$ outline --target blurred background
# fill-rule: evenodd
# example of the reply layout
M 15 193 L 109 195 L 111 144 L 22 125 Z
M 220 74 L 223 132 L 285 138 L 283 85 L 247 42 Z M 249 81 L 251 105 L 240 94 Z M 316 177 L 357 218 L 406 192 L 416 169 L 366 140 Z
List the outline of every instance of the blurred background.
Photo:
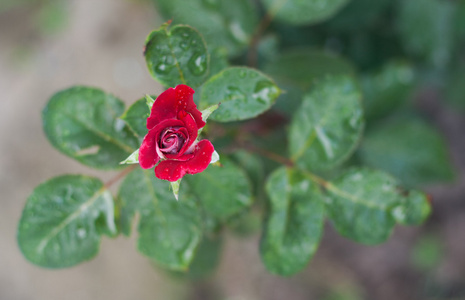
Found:
M 432 198 L 433 214 L 424 226 L 416 228 L 397 227 L 392 236 L 385 244 L 370 247 L 357 244 L 342 237 L 328 224 L 316 255 L 304 271 L 290 278 L 282 278 L 271 275 L 264 269 L 258 253 L 259 231 L 243 237 L 229 232 L 224 242 L 222 256 L 217 270 L 209 278 L 185 279 L 156 268 L 136 251 L 134 238 L 117 237 L 114 241 L 104 237 L 99 255 L 91 261 L 69 269 L 57 270 L 42 269 L 27 262 L 20 252 L 16 242 L 16 230 L 23 206 L 34 187 L 48 178 L 65 173 L 83 173 L 109 179 L 113 174 L 100 172 L 84 167 L 53 149 L 42 132 L 41 111 L 52 94 L 73 85 L 88 85 L 98 87 L 117 96 L 129 104 L 147 94 L 159 94 L 163 88 L 149 76 L 142 53 L 145 39 L 149 32 L 165 22 L 150 0 L 0 0 L 0 254 L 0 299 L 52 299 L 68 300 L 79 299 L 218 299 L 237 300 L 320 299 L 324 300 L 393 299 L 465 299 L 465 90 L 464 47 L 458 47 L 465 39 L 458 40 L 450 33 L 465 33 L 465 7 L 452 24 L 450 17 L 460 1 L 437 1 L 448 3 L 433 14 L 439 19 L 433 30 L 423 24 L 427 8 L 414 8 L 412 22 L 381 23 L 372 20 L 396 20 L 391 10 L 377 12 L 369 18 L 362 18 L 354 30 L 341 18 L 330 26 L 317 25 L 308 40 L 351 57 L 361 72 L 376 70 L 386 57 L 399 48 L 411 57 L 423 79 L 409 95 L 411 103 L 419 114 L 440 132 L 447 144 L 455 179 L 443 184 L 435 183 L 423 187 Z M 302 26 L 292 32 L 288 27 L 271 24 L 288 39 L 287 44 L 299 45 L 292 37 L 292 33 L 310 29 Z M 339 27 L 349 31 L 328 38 L 325 34 L 336 32 Z M 399 40 L 391 32 L 403 27 L 403 37 Z M 426 44 L 413 38 L 422 35 L 429 37 Z M 372 40 L 373 32 L 380 32 L 378 40 Z M 361 5 L 367 1 L 356 0 Z

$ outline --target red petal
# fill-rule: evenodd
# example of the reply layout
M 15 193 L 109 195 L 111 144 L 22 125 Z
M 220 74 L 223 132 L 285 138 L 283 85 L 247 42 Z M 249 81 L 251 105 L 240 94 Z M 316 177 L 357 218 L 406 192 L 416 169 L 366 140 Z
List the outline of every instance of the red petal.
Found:
M 179 111 L 178 117 L 184 124 L 184 126 L 187 130 L 189 139 L 187 141 L 180 150 L 179 153 L 183 154 L 195 141 L 197 139 L 198 133 L 198 128 L 194 119 L 191 115 L 183 111 Z
M 158 96 L 155 101 L 152 107 L 150 116 L 147 120 L 147 128 L 150 129 L 157 125 L 163 120 L 176 118 L 177 113 L 174 108 L 176 99 L 176 93 L 173 88 L 169 88 Z
M 170 88 L 159 95 L 152 106 L 151 113 L 147 121 L 147 128 L 151 129 L 163 120 L 168 119 L 176 118 L 179 111 L 184 110 L 192 115 L 197 125 L 198 130 L 199 129 L 206 125 L 202 118 L 201 112 L 197 108 L 193 100 L 193 94 L 195 93 L 193 89 L 186 85 L 179 85 L 174 88 Z
M 207 168 L 211 161 L 211 157 L 214 151 L 214 148 L 210 141 L 206 140 L 202 140 L 196 145 L 196 149 L 194 151 L 194 157 L 187 161 L 166 160 L 162 161 L 156 166 L 155 170 L 155 174 L 157 178 L 170 181 L 176 181 L 181 178 L 186 174 L 195 174 L 203 171 Z
M 184 110 L 192 115 L 197 125 L 198 130 L 199 129 L 205 126 L 205 122 L 202 119 L 202 114 L 197 108 L 196 104 L 193 100 L 193 95 L 195 92 L 193 89 L 186 85 L 179 85 L 175 87 L 176 94 L 176 98 L 180 106 L 180 110 Z
M 182 121 L 178 120 L 170 119 L 172 120 L 166 120 L 159 124 L 154 128 L 151 129 L 145 137 L 139 150 L 139 163 L 141 167 L 145 169 L 149 169 L 153 167 L 159 161 L 159 157 L 156 151 L 157 144 L 159 134 L 164 128 L 178 126 L 182 126 L 184 125 Z

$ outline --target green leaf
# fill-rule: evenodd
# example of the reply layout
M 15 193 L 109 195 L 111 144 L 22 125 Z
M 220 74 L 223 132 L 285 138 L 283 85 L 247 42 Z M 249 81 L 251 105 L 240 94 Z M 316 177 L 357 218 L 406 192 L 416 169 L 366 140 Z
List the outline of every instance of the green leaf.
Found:
M 436 67 L 445 67 L 450 59 L 454 44 L 454 16 L 456 9 L 455 3 L 450 1 L 430 0 L 420 0 L 416 1 L 400 1 L 400 9 L 398 19 L 398 26 L 403 44 L 404 48 L 410 53 L 427 61 Z
M 246 175 L 243 171 L 228 160 L 222 160 L 223 167 L 211 166 L 201 173 L 191 176 L 185 177 L 191 191 L 200 201 L 206 213 L 221 221 L 226 221 L 233 216 L 238 214 L 248 208 L 252 203 L 251 185 Z
M 427 196 L 423 193 L 415 190 L 409 192 L 407 197 L 403 198 L 402 204 L 393 209 L 393 213 L 394 217 L 398 223 L 406 225 L 418 225 L 422 224 L 431 213 L 431 207 L 428 200 Z
M 125 178 L 120 187 L 119 196 L 121 203 L 121 229 L 125 235 L 129 235 L 131 231 L 131 224 L 136 211 L 140 214 L 138 229 L 139 234 L 137 243 L 139 251 L 157 263 L 169 269 L 176 270 L 186 270 L 191 262 L 202 237 L 202 230 L 200 214 L 194 200 L 189 195 L 181 193 L 179 202 L 175 200 L 169 186 L 169 182 L 157 179 L 152 170 L 136 169 Z
M 347 61 L 337 55 L 310 48 L 304 48 L 302 49 L 294 49 L 286 51 L 274 60 L 268 62 L 264 67 L 264 72 L 274 79 L 280 87 L 287 91 L 281 95 L 276 105 L 279 110 L 289 113 L 294 112 L 300 105 L 303 93 L 307 91 L 316 81 L 329 75 L 355 75 L 354 67 Z
M 330 183 L 328 183 L 325 187 L 328 192 L 326 208 L 329 216 L 338 232 L 342 235 L 361 243 L 368 244 L 377 244 L 386 240 L 390 234 L 395 223 L 396 219 L 400 220 L 399 211 L 408 211 L 415 218 L 417 207 L 413 209 L 409 206 L 417 206 L 417 201 L 415 191 L 412 197 L 405 198 L 395 179 L 389 175 L 381 171 L 364 168 L 354 168 L 345 172 Z M 405 217 L 405 223 L 409 223 Z
M 216 269 L 220 261 L 223 243 L 222 237 L 213 237 L 211 238 L 204 238 L 200 244 L 198 248 L 197 252 L 187 272 L 178 272 L 174 274 L 180 277 L 195 280 L 204 279 L 211 275 Z
M 324 202 L 318 186 L 304 177 L 296 170 L 281 168 L 271 174 L 266 185 L 266 190 L 270 199 L 270 208 L 266 220 L 264 234 L 261 239 L 260 250 L 262 260 L 269 271 L 276 274 L 286 276 L 291 275 L 303 269 L 311 258 L 316 250 L 320 240 L 324 219 Z
M 152 31 L 147 38 L 144 53 L 149 71 L 154 78 L 164 85 L 170 87 L 174 87 L 179 84 L 186 84 L 193 88 L 199 87 L 208 77 L 210 60 L 205 42 L 197 30 L 189 26 L 183 25 L 173 26 L 169 31 L 166 24 L 159 29 Z
M 156 98 L 158 97 L 154 96 L 151 96 L 147 94 L 146 93 L 145 100 L 146 98 L 146 103 L 149 109 L 149 113 L 150 112 L 152 108 Z
M 374 74 L 368 74 L 363 77 L 361 82 L 364 94 L 364 99 L 365 115 L 367 119 L 375 120 L 386 116 L 397 108 L 408 99 L 414 85 L 414 71 L 411 65 L 403 62 L 395 61 L 386 64 L 381 70 Z
M 105 188 L 100 180 L 90 177 L 78 175 L 66 175 L 53 178 L 36 187 L 28 199 L 20 220 L 17 237 L 20 249 L 26 258 L 31 262 L 42 267 L 53 268 L 61 268 L 70 267 L 93 258 L 99 251 L 100 238 L 102 233 L 117 234 L 114 219 L 114 210 L 113 199 L 109 191 Z
M 221 103 L 220 107 L 209 117 L 216 121 L 225 122 L 249 119 L 254 117 L 269 109 L 274 103 L 276 99 L 280 94 L 280 90 L 271 79 L 260 72 L 246 67 L 232 67 L 226 69 L 209 79 L 203 86 L 200 103 L 200 107 L 204 108 L 214 104 Z
M 323 1 L 317 0 L 262 0 L 263 3 L 271 16 L 273 16 L 278 20 L 293 25 L 314 24 L 325 20 L 331 17 L 341 9 L 349 0 L 327 0 Z
M 350 0 L 348 4 L 341 9 L 337 15 L 325 24 L 332 32 L 345 32 L 352 33 L 355 31 L 366 31 L 375 28 L 383 17 L 385 12 L 392 6 L 393 1 L 389 0 L 379 0 L 375 1 L 369 0 Z
M 453 179 L 454 175 L 453 167 L 451 163 L 447 147 L 442 137 L 433 127 L 417 117 L 408 116 L 401 118 L 389 120 L 373 128 L 367 132 L 360 147 L 359 154 L 360 159 L 366 164 L 386 171 L 400 179 L 402 183 L 412 186 L 423 185 L 434 182 L 441 181 L 449 181 Z
M 252 184 L 253 194 L 257 196 L 262 192 L 264 177 L 265 179 L 265 172 L 264 168 L 263 163 L 259 157 L 244 150 L 239 150 L 232 153 L 232 158 L 238 166 L 240 166 L 247 174 Z
M 355 75 L 355 69 L 349 62 L 335 54 L 311 48 L 299 48 L 289 50 L 283 53 L 274 60 L 267 63 L 264 67 L 264 72 L 274 78 L 278 83 L 289 84 L 298 87 L 303 90 L 310 88 L 315 81 L 328 75 Z
M 205 37 L 210 49 L 221 48 L 226 48 L 230 55 L 237 55 L 247 47 L 258 23 L 258 14 L 251 1 L 247 0 L 222 1 L 214 0 L 156 0 L 155 2 L 165 19 L 170 19 L 179 24 L 187 24 L 196 28 Z
M 108 169 L 117 168 L 120 162 L 138 148 L 139 142 L 122 120 L 117 118 L 124 112 L 124 105 L 122 101 L 98 89 L 87 87 L 74 87 L 56 93 L 50 100 L 42 112 L 44 131 L 53 146 L 66 155 L 88 166 L 100 169 Z
M 136 164 L 140 162 L 138 161 L 139 155 L 139 149 L 138 149 L 131 154 L 131 155 L 121 162 L 119 163 L 122 164 Z
M 120 118 L 126 122 L 126 123 L 138 138 L 140 142 L 141 142 L 148 131 L 146 125 L 147 119 L 150 113 L 150 111 L 147 106 L 146 99 L 142 98 L 133 103 L 125 112 Z
M 289 138 L 291 159 L 306 170 L 328 170 L 340 164 L 352 154 L 360 139 L 364 123 L 360 92 L 355 81 L 349 77 L 343 76 L 329 77 L 317 83 L 312 91 L 304 97 L 302 105 L 293 117 L 290 128 Z

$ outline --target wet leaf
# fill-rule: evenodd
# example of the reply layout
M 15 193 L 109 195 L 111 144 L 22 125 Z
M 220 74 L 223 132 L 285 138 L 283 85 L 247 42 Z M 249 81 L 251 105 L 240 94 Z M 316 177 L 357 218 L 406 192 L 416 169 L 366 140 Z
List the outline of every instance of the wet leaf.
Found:
M 119 163 L 127 157 L 138 148 L 138 140 L 122 120 L 117 118 L 124 112 L 124 102 L 98 89 L 87 87 L 73 87 L 57 93 L 50 99 L 42 114 L 44 131 L 53 146 L 66 155 L 88 166 L 100 169 L 110 169 L 119 167 Z
M 147 101 L 145 97 L 138 100 L 131 105 L 120 118 L 126 122 L 130 128 L 138 138 L 141 143 L 148 131 L 146 125 L 147 119 L 150 113 L 150 110 L 147 105 Z
M 170 19 L 179 24 L 187 24 L 196 28 L 205 38 L 211 50 L 218 48 L 225 48 L 229 55 L 237 55 L 248 46 L 251 37 L 258 23 L 258 15 L 251 1 L 247 0 L 222 1 L 220 0 L 156 0 L 155 2 L 162 14 L 167 20 Z
M 50 268 L 63 268 L 73 266 L 93 258 L 98 253 L 102 233 L 113 235 L 117 233 L 114 221 L 114 212 L 113 199 L 109 191 L 105 189 L 101 181 L 95 178 L 79 175 L 64 175 L 49 180 L 36 187 L 28 199 L 19 224 L 18 233 L 18 241 L 21 251 L 28 260 L 40 266 Z
M 312 91 L 304 97 L 302 105 L 292 118 L 289 134 L 289 143 L 291 158 L 298 165 L 307 170 L 328 170 L 340 164 L 352 154 L 360 139 L 364 123 L 363 118 L 363 111 L 361 101 L 361 95 L 356 82 L 349 77 L 343 76 L 329 77 L 317 83 Z
M 261 240 L 260 249 L 261 258 L 269 271 L 276 274 L 286 276 L 291 275 L 303 269 L 312 257 L 319 243 L 323 228 L 324 214 L 324 202 L 318 187 L 312 182 L 305 178 L 297 171 L 280 168 L 271 174 L 266 185 L 266 190 L 270 200 L 270 206 L 265 225 L 265 230 Z
M 272 80 L 260 72 L 246 67 L 232 67 L 226 69 L 209 79 L 203 86 L 200 102 L 200 107 L 205 108 L 214 104 L 221 103 L 220 107 L 210 115 L 210 119 L 222 122 L 226 122 L 249 119 L 254 117 L 269 109 L 274 103 L 276 99 L 280 94 L 280 90 Z
M 139 234 L 137 243 L 139 251 L 157 263 L 171 270 L 186 270 L 193 259 L 196 250 L 202 238 L 202 228 L 199 211 L 193 199 L 181 189 L 179 201 L 175 200 L 169 188 L 169 182 L 157 179 L 151 170 L 136 169 L 127 176 L 120 186 L 119 197 L 121 204 L 121 224 L 122 232 L 126 235 L 130 234 L 134 216 L 137 212 L 140 216 L 138 227 Z
M 185 177 L 185 181 L 188 183 L 189 187 L 192 192 L 200 202 L 206 213 L 218 220 L 223 222 L 247 209 L 252 203 L 251 185 L 246 175 L 243 171 L 228 160 L 224 159 L 221 167 L 211 166 L 201 173 L 191 176 Z
M 177 25 L 168 30 L 168 25 L 164 24 L 160 29 L 152 31 L 147 38 L 144 53 L 149 71 L 154 78 L 167 87 L 174 87 L 179 84 L 185 84 L 193 88 L 200 86 L 208 77 L 209 72 L 210 60 L 205 42 L 199 32 L 195 29 L 189 26 L 183 25 Z
M 368 244 L 377 244 L 387 240 L 397 220 L 403 224 L 416 224 L 425 220 L 430 210 L 424 206 L 428 202 L 421 202 L 419 191 L 413 191 L 407 196 L 405 191 L 400 188 L 397 181 L 391 176 L 381 171 L 364 168 L 353 168 L 346 171 L 330 183 L 325 186 L 328 192 L 326 200 L 326 210 L 335 227 L 340 234 L 361 243 Z

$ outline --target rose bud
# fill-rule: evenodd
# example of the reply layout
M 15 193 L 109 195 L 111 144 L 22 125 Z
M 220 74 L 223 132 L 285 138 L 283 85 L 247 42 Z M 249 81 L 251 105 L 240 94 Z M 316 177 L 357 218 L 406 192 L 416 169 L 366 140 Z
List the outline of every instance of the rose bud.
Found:
M 147 169 L 151 168 L 156 165 L 155 170 L 155 174 L 157 178 L 174 182 L 181 178 L 186 174 L 195 174 L 203 171 L 207 168 L 211 161 L 214 148 L 210 141 L 205 140 L 197 141 L 198 130 L 204 127 L 205 123 L 202 119 L 202 113 L 198 110 L 196 105 L 193 100 L 194 90 L 186 85 L 179 85 L 174 88 L 170 88 L 157 97 L 151 109 L 151 113 L 147 120 L 148 133 L 144 138 L 143 142 L 139 150 L 139 163 L 142 168 Z

